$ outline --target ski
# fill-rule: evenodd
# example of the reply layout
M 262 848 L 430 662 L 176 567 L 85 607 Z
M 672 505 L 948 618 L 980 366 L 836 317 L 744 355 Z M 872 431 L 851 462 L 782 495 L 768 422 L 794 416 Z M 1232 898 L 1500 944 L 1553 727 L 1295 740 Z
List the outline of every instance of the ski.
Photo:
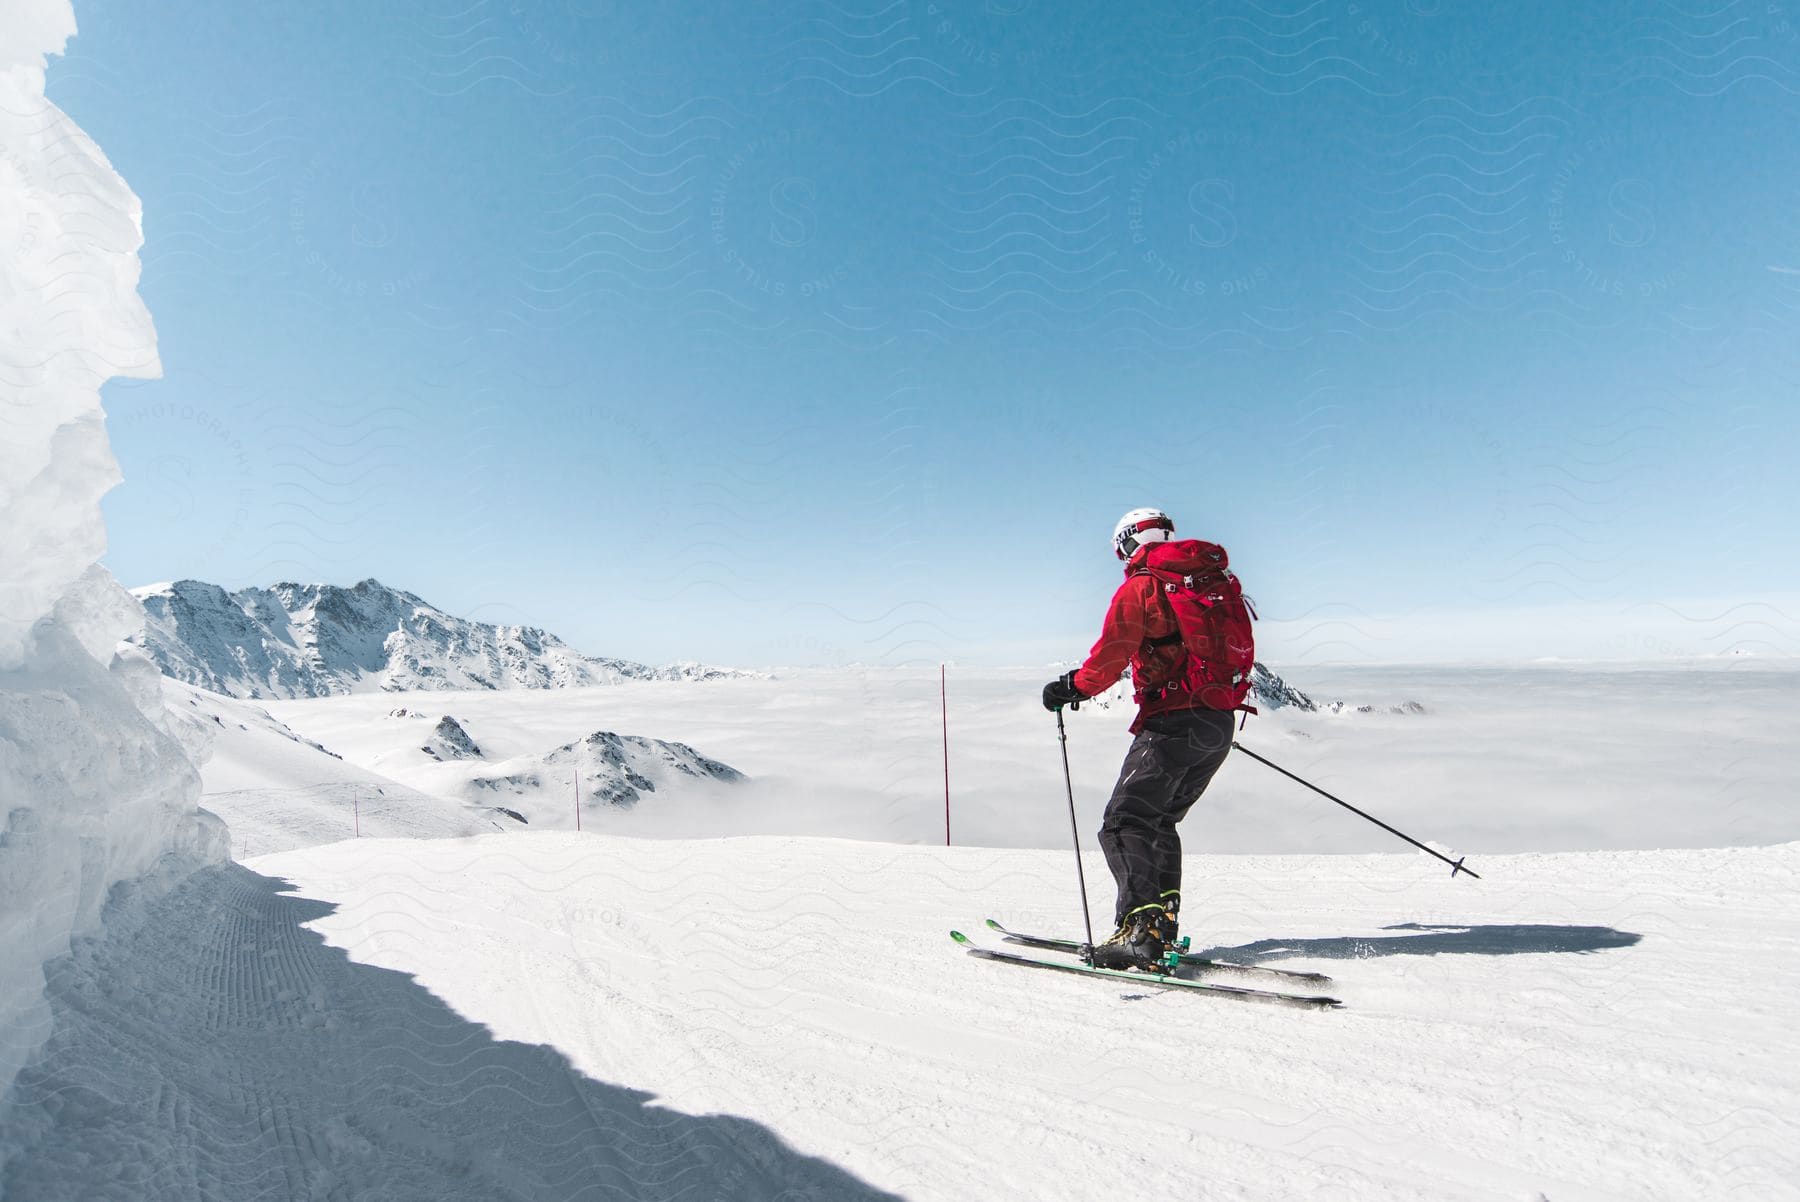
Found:
M 1219 961 L 1198 955 L 1182 953 L 1177 957 L 1180 964 L 1193 966 L 1204 971 L 1266 975 L 1313 984 L 1331 983 L 1332 977 L 1322 973 Z M 990 917 L 985 923 L 989 928 L 1002 936 L 1006 942 L 1034 948 L 1079 954 L 1082 945 L 1078 941 L 1022 934 L 1010 930 Z
M 1198 992 L 1240 1001 L 1307 1009 L 1330 1009 L 1343 1005 L 1338 999 L 1325 996 L 1293 994 L 1205 982 L 1171 976 L 1096 967 L 1082 963 L 1034 957 L 980 946 L 958 931 L 951 930 L 951 937 L 970 954 L 987 960 L 1110 979 L 1121 983 Z

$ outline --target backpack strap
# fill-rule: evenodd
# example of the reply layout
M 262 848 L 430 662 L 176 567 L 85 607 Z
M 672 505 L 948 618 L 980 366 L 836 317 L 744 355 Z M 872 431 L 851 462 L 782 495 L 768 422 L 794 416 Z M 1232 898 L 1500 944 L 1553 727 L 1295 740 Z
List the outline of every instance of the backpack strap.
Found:
M 1155 638 L 1146 638 L 1143 644 L 1154 649 L 1183 644 L 1183 640 L 1179 621 L 1165 594 L 1177 586 L 1176 582 L 1182 578 L 1143 565 L 1137 573 L 1150 576 L 1153 582 L 1153 592 L 1160 608 L 1173 626 L 1169 634 Z

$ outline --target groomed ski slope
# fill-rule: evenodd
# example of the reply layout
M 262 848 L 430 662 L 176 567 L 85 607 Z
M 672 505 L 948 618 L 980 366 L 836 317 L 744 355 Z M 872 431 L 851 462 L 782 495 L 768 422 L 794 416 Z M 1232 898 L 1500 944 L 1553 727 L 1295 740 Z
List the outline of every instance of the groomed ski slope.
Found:
M 1077 927 L 1068 855 L 1032 850 L 950 849 L 772 837 L 667 841 L 540 832 L 445 841 L 356 840 L 209 870 L 61 968 L 51 983 L 57 1034 L 20 1083 L 22 1151 L 7 1166 L 8 1198 L 1020 1199 L 1773 1199 L 1800 1196 L 1800 1036 L 1795 1025 L 1800 848 L 1481 856 L 1475 883 L 1416 855 L 1191 858 L 1190 927 L 1200 948 L 1330 971 L 1344 1011 L 1293 1012 L 986 963 L 960 953 L 945 934 L 953 925 L 987 941 L 983 909 L 1017 929 L 1068 932 Z

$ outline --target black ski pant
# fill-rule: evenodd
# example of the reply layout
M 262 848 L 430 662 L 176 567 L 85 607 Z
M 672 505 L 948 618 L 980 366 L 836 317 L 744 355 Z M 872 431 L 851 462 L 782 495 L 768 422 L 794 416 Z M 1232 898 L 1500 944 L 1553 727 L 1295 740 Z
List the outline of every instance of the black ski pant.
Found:
M 1208 785 L 1230 750 L 1234 721 L 1233 712 L 1202 709 L 1172 711 L 1147 719 L 1130 747 L 1103 818 L 1098 840 L 1117 884 L 1116 924 L 1134 909 L 1157 901 L 1167 892 L 1181 889 L 1181 843 L 1175 828 Z

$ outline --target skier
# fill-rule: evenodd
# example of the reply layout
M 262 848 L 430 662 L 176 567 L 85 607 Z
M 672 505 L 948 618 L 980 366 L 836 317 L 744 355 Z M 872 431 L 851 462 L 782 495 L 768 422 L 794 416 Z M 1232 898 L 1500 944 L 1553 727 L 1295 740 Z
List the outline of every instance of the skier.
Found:
M 1124 563 L 1125 579 L 1111 600 L 1101 634 L 1084 664 L 1044 686 L 1042 700 L 1048 710 L 1072 707 L 1112 686 L 1130 666 L 1139 711 L 1130 728 L 1134 738 L 1104 814 L 1098 838 L 1117 886 L 1116 931 L 1093 951 L 1093 964 L 1110 968 L 1155 968 L 1176 939 L 1181 885 L 1181 846 L 1176 827 L 1219 769 L 1230 750 L 1235 710 L 1245 709 L 1254 655 L 1250 622 L 1254 616 L 1220 546 L 1195 539 L 1174 540 L 1174 523 L 1159 509 L 1128 511 L 1113 530 L 1114 551 Z

